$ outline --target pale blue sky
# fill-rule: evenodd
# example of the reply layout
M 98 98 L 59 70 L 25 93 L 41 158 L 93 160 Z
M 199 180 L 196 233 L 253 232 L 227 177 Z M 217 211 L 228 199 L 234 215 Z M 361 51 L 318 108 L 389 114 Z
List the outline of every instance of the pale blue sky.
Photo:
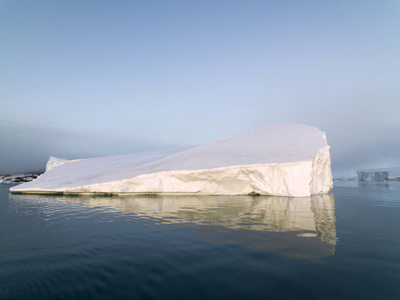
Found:
M 0 1 L 0 125 L 1 131 L 0 174 L 43 167 L 49 155 L 72 158 L 123 153 L 200 144 L 221 137 L 275 123 L 294 122 L 309 124 L 327 132 L 328 141 L 331 146 L 333 171 L 340 174 L 362 167 L 400 166 L 400 1 L 78 1 L 11 1 Z

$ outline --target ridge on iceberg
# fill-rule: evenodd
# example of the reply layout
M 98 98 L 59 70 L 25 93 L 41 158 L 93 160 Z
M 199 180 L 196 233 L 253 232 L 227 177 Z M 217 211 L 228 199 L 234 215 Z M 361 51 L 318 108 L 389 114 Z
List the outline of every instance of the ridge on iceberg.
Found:
M 46 171 L 48 171 L 58 166 L 68 163 L 77 161 L 80 159 L 72 160 L 68 160 L 60 158 L 50 156 L 50 157 L 46 165 Z
M 327 193 L 333 185 L 329 149 L 324 132 L 314 127 L 298 124 L 286 123 L 266 127 L 256 130 L 224 138 L 202 145 L 188 148 L 73 160 L 64 160 L 51 157 L 46 167 L 46 172 L 34 181 L 11 187 L 10 192 L 27 193 L 176 193 L 214 195 L 269 195 L 301 197 L 316 194 Z

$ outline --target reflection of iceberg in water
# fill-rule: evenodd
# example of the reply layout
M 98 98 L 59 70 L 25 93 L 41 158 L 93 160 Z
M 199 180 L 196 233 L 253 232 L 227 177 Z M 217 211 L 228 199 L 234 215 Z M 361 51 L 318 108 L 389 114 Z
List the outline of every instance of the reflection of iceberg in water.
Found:
M 381 188 L 390 188 L 390 186 L 388 182 L 379 182 L 369 181 L 371 182 L 363 181 L 358 181 L 359 188 L 360 187 L 364 187 Z
M 281 232 L 286 231 L 307 231 L 303 236 L 317 236 L 324 241 L 334 245 L 336 241 L 334 206 L 333 196 L 329 194 L 322 194 L 309 197 L 296 198 L 286 197 L 261 197 L 239 196 L 143 196 L 112 198 L 81 198 L 80 202 L 86 203 L 95 206 L 110 206 L 116 209 L 122 209 L 134 213 L 139 213 L 159 219 L 160 223 L 166 224 L 175 223 L 195 223 L 201 225 L 217 225 L 232 228 Z
M 158 224 L 169 225 L 166 227 L 196 228 L 193 234 L 200 238 L 216 243 L 231 243 L 243 246 L 247 248 L 280 253 L 286 256 L 313 260 L 317 260 L 333 254 L 336 242 L 335 214 L 333 194 L 322 194 L 303 198 L 263 196 L 258 197 L 244 196 L 177 196 L 153 195 L 109 197 L 81 196 L 77 197 L 32 195 L 15 195 L 9 196 L 18 199 L 54 199 L 83 204 L 104 211 L 118 211 L 130 214 L 138 218 L 149 217 Z

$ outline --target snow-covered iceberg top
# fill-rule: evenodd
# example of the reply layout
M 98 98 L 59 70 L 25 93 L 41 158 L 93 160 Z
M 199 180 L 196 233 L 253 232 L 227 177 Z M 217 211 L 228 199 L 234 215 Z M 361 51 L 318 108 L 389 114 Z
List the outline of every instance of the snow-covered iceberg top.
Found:
M 332 186 L 329 149 L 324 133 L 316 128 L 305 125 L 284 123 L 220 139 L 210 143 L 189 148 L 140 153 L 66 161 L 52 158 L 46 172 L 36 180 L 9 189 L 13 192 L 43 193 L 48 192 L 82 193 L 187 193 L 223 195 L 234 195 L 253 194 L 287 196 L 308 196 L 312 194 L 327 193 Z

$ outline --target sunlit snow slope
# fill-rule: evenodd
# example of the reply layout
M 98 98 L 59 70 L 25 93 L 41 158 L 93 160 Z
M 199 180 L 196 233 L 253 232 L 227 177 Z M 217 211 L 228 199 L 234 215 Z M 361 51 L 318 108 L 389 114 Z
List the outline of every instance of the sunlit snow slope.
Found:
M 11 192 L 37 193 L 52 192 L 77 193 L 186 193 L 224 195 L 240 195 L 254 193 L 265 195 L 294 196 L 308 196 L 312 194 L 327 193 L 332 186 L 332 180 L 329 150 L 324 133 L 316 128 L 305 125 L 286 123 L 266 127 L 256 130 L 220 139 L 210 143 L 189 148 L 94 158 L 66 161 L 54 158 L 49 161 L 46 172 L 34 181 L 10 188 Z

